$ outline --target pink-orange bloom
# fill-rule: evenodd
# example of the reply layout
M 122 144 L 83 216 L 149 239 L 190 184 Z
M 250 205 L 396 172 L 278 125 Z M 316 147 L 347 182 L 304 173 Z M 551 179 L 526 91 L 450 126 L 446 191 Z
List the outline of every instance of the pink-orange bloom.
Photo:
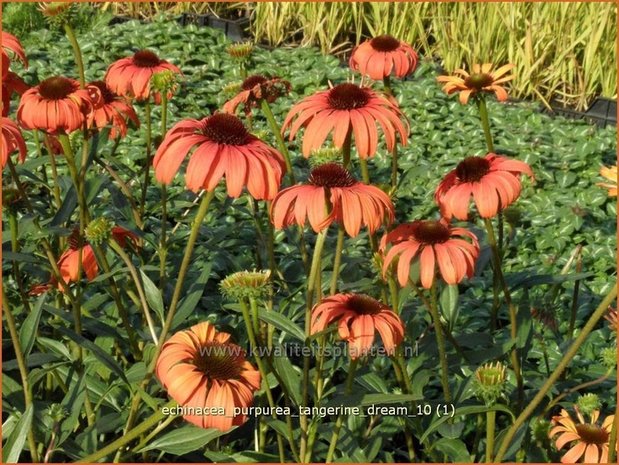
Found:
M 241 85 L 241 90 L 238 94 L 223 105 L 222 111 L 228 113 L 235 114 L 239 105 L 243 104 L 245 114 L 250 114 L 252 108 L 256 106 L 264 99 L 269 103 L 273 103 L 279 97 L 287 94 L 290 90 L 290 82 L 277 78 L 269 78 L 259 75 L 252 75 L 245 79 Z
M 72 235 L 69 237 L 67 249 L 58 260 L 58 266 L 62 279 L 67 284 L 78 281 L 82 278 L 78 275 L 80 264 L 80 253 L 81 255 L 81 268 L 90 282 L 98 275 L 99 269 L 94 251 L 91 245 L 87 243 L 84 239 L 80 238 L 78 232 L 74 231 Z M 114 226 L 111 232 L 113 238 L 123 247 L 127 246 L 128 239 L 134 245 L 137 240 L 137 236 L 133 233 L 120 226 Z M 60 291 L 64 291 L 64 287 L 53 278 L 49 283 L 56 284 Z
M 156 54 L 148 50 L 140 50 L 132 56 L 118 60 L 110 65 L 105 76 L 105 81 L 108 86 L 115 94 L 126 97 L 133 98 L 139 101 L 148 99 L 151 95 L 151 89 L 150 85 L 151 77 L 155 74 L 167 70 L 178 74 L 182 74 L 179 68 L 165 60 L 160 59 Z M 159 93 L 153 91 L 153 97 L 156 103 L 159 103 L 161 97 Z M 170 98 L 172 94 L 167 95 Z
M 451 285 L 459 283 L 466 276 L 470 278 L 474 273 L 475 263 L 479 254 L 479 245 L 476 236 L 465 228 L 452 227 L 447 221 L 419 221 L 400 225 L 390 232 L 384 235 L 381 241 L 380 250 L 384 254 L 383 275 L 386 275 L 388 269 L 397 256 L 397 275 L 399 283 L 403 288 L 408 282 L 412 263 L 418 262 L 419 266 L 420 280 L 423 287 L 427 289 L 431 288 L 435 278 L 437 267 L 441 277 L 446 283 Z M 388 244 L 392 245 L 385 255 L 384 253 Z
M 406 146 L 409 129 L 408 123 L 402 121 L 403 114 L 393 102 L 380 96 L 371 89 L 351 83 L 344 83 L 325 91 L 320 91 L 306 98 L 291 108 L 282 126 L 282 132 L 290 127 L 289 140 L 293 139 L 301 127 L 305 128 L 302 147 L 303 156 L 307 158 L 312 151 L 320 148 L 330 133 L 333 132 L 333 144 L 338 148 L 342 148 L 348 137 L 354 136 L 354 143 L 360 157 L 364 159 L 375 155 L 378 144 L 378 133 L 377 124 L 381 127 L 386 139 L 387 149 L 392 152 L 396 143 L 396 133 L 402 145 Z
M 27 151 L 26 145 L 20 130 L 14 122 L 7 118 L 1 116 L 0 121 L 1 131 L 0 154 L 1 166 L 4 168 L 8 160 L 9 155 L 16 150 L 19 152 L 18 158 L 22 163 L 25 159 Z
M 187 187 L 194 192 L 204 189 L 212 192 L 225 176 L 228 196 L 238 198 L 245 186 L 254 198 L 271 200 L 277 193 L 285 167 L 282 155 L 277 151 L 247 131 L 240 119 L 233 115 L 222 113 L 218 113 L 200 120 L 189 119 L 179 122 L 167 133 L 154 158 L 155 177 L 160 183 L 169 184 L 179 169 L 182 161 L 195 146 L 186 169 L 185 179 Z
M 94 125 L 97 129 L 102 129 L 110 125 L 111 127 L 109 134 L 109 139 L 116 139 L 118 136 L 125 137 L 127 133 L 127 120 L 132 121 L 135 126 L 139 128 L 139 121 L 134 109 L 125 99 L 113 93 L 109 88 L 104 81 L 94 81 L 89 84 L 99 89 L 102 98 L 95 104 L 93 110 L 88 116 L 90 122 L 90 126 Z
M 553 427 L 548 434 L 550 438 L 558 434 L 555 445 L 559 450 L 570 444 L 571 448 L 561 458 L 561 463 L 576 463 L 584 456 L 584 463 L 608 463 L 609 441 L 611 431 L 615 416 L 610 415 L 602 422 L 601 426 L 597 424 L 600 412 L 595 409 L 591 414 L 591 420 L 588 424 L 579 410 L 575 408 L 578 419 L 577 424 L 566 410 L 562 409 L 559 415 L 552 418 Z
M 597 183 L 598 186 L 608 189 L 608 195 L 616 197 L 617 196 L 618 166 L 614 165 L 609 167 L 603 166 L 600 170 L 600 175 L 604 177 L 610 181 L 609 183 Z
M 81 128 L 86 120 L 86 114 L 91 111 L 94 99 L 100 98 L 97 88 L 81 89 L 79 83 L 75 80 L 63 77 L 52 77 L 42 81 L 39 85 L 28 90 L 22 95 L 17 112 L 17 121 L 25 129 L 38 129 L 53 134 L 61 132 L 69 133 Z
M 404 340 L 404 327 L 399 317 L 387 306 L 367 295 L 346 293 L 333 295 L 324 299 L 313 308 L 311 318 L 311 333 L 315 334 L 325 330 L 332 323 L 337 323 L 339 337 L 349 343 L 349 354 L 352 359 L 356 359 L 370 353 L 374 342 L 376 331 L 380 334 L 385 349 L 388 354 L 393 354 L 396 348 Z
M 230 341 L 230 334 L 217 331 L 214 326 L 207 322 L 203 322 L 183 331 L 176 332 L 163 346 L 156 364 L 156 375 L 170 395 L 182 407 L 196 411 L 207 409 L 223 409 L 223 415 L 195 415 L 187 414 L 183 416 L 185 420 L 201 428 L 216 428 L 224 432 L 247 421 L 247 416 L 235 413 L 235 408 L 246 409 L 253 404 L 254 392 L 260 388 L 261 380 L 260 374 L 246 359 L 245 350 Z
M 24 92 L 30 88 L 20 77 L 13 72 L 9 71 L 6 76 L 2 78 L 2 116 L 8 116 L 10 109 L 10 103 L 13 93 L 17 93 L 21 96 Z
M 475 96 L 483 92 L 490 93 L 494 93 L 498 101 L 506 101 L 508 97 L 507 93 L 502 84 L 511 80 L 515 77 L 511 75 L 505 76 L 514 66 L 513 64 L 507 64 L 493 71 L 493 65 L 489 63 L 480 65 L 478 64 L 473 65 L 473 73 L 471 74 L 462 69 L 458 69 L 454 71 L 455 76 L 438 76 L 437 81 L 445 84 L 442 89 L 449 95 L 455 92 L 460 92 L 459 99 L 462 104 L 466 104 L 471 96 Z
M 2 52 L 2 79 L 4 79 L 9 71 L 10 63 L 10 58 L 7 52 L 8 51 L 12 52 L 27 68 L 28 62 L 23 48 L 17 37 L 3 30 L 1 36 Z
M 393 73 L 399 78 L 402 78 L 414 71 L 417 65 L 418 59 L 417 54 L 410 45 L 395 38 L 389 35 L 381 35 L 362 43 L 353 49 L 349 62 L 351 69 L 358 71 L 374 80 L 381 80 L 389 76 Z
M 283 190 L 273 200 L 271 208 L 272 223 L 279 229 L 295 224 L 304 226 L 307 219 L 315 232 L 319 232 L 328 227 L 334 221 L 343 225 L 348 235 L 352 237 L 357 236 L 362 226 L 366 226 L 372 234 L 383 224 L 390 224 L 394 218 L 394 207 L 388 195 L 377 187 L 358 182 L 343 166 L 333 163 L 328 163 L 317 167 L 312 170 L 307 184 L 296 185 Z
M 435 199 L 439 206 L 443 216 L 448 219 L 455 217 L 460 220 L 467 220 L 468 212 L 471 196 L 481 217 L 486 218 L 494 217 L 499 211 L 507 207 L 517 199 L 521 190 L 520 174 L 525 174 L 534 180 L 534 175 L 529 165 L 521 161 L 511 159 L 490 152 L 484 157 L 468 157 L 458 164 L 456 168 L 447 174 L 438 187 L 435 193 Z

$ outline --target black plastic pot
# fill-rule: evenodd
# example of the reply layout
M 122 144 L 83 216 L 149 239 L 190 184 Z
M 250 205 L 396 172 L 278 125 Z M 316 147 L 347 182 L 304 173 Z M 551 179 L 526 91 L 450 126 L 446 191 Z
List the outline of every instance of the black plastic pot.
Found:
M 179 23 L 184 26 L 191 24 L 209 27 L 220 30 L 232 41 L 237 42 L 241 41 L 247 38 L 249 26 L 249 18 L 228 19 L 215 16 L 211 14 L 201 15 L 187 13 L 183 13 L 179 18 Z
M 617 125 L 617 104 L 616 100 L 607 99 L 607 98 L 598 97 L 585 112 L 585 117 L 596 120 L 601 125 L 605 126 L 609 124 L 613 125 Z

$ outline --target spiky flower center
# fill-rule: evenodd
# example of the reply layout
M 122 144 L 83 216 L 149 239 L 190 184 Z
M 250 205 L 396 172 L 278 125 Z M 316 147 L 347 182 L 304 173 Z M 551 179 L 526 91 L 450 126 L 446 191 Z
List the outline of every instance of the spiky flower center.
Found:
M 579 435 L 584 442 L 588 444 L 603 445 L 607 443 L 609 439 L 609 433 L 600 427 L 596 425 L 588 424 L 579 424 L 575 426 Z
M 458 164 L 456 171 L 457 178 L 462 182 L 478 182 L 490 171 L 490 163 L 486 158 L 473 156 L 474 157 L 468 157 Z
M 309 183 L 315 186 L 331 188 L 339 187 L 340 188 L 353 186 L 357 181 L 347 170 L 337 163 L 327 163 L 316 167 L 312 170 L 308 179 Z
M 360 315 L 371 315 L 379 313 L 383 307 L 381 303 L 369 296 L 364 294 L 355 294 L 348 300 L 347 305 L 350 308 L 356 313 Z
M 140 50 L 134 54 L 133 59 L 134 64 L 139 67 L 148 68 L 155 67 L 159 65 L 161 61 L 157 55 L 151 51 L 147 50 Z
M 328 94 L 328 102 L 331 107 L 340 110 L 350 110 L 363 107 L 367 104 L 370 98 L 370 91 L 366 89 L 351 83 L 345 83 L 336 86 L 331 89 Z
M 468 76 L 465 80 L 465 85 L 469 88 L 479 91 L 488 86 L 492 85 L 494 80 L 490 74 L 484 73 L 475 73 Z
M 77 89 L 79 87 L 72 80 L 62 77 L 57 76 L 46 79 L 39 84 L 39 94 L 44 98 L 50 100 L 60 100 L 65 98 Z
M 429 245 L 446 242 L 450 237 L 450 232 L 449 228 L 439 221 L 429 220 L 423 221 L 416 222 L 412 235 L 418 242 Z
M 227 343 L 221 343 L 213 341 L 203 344 L 196 353 L 193 359 L 193 364 L 203 373 L 209 378 L 221 380 L 238 379 L 241 373 L 243 364 L 245 360 L 245 353 L 242 348 L 235 344 Z
M 116 96 L 108 87 L 104 81 L 94 81 L 89 84 L 99 89 L 100 93 L 105 104 L 109 104 L 115 101 Z
M 374 38 L 370 41 L 371 46 L 376 50 L 382 52 L 390 52 L 396 50 L 400 45 L 400 41 L 392 36 L 385 34 L 386 35 L 381 35 Z
M 203 127 L 203 133 L 211 140 L 219 144 L 236 145 L 245 145 L 250 137 L 250 134 L 245 127 L 240 119 L 233 115 L 222 113 L 218 113 L 205 119 Z
M 267 80 L 267 78 L 261 75 L 253 75 L 246 78 L 241 85 L 242 90 L 251 90 L 257 85 L 264 84 Z
M 486 386 L 492 386 L 496 385 L 501 384 L 505 381 L 506 366 L 496 361 L 496 364 L 490 363 L 485 364 L 478 368 L 475 373 L 476 377 L 480 383 Z

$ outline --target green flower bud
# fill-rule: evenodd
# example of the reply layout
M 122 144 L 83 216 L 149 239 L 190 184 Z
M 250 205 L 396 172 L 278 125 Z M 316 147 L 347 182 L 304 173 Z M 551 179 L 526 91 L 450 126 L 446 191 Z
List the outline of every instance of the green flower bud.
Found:
M 309 158 L 310 166 L 314 168 L 321 165 L 329 163 L 342 163 L 342 150 L 335 147 L 327 147 L 315 150 L 311 152 L 311 156 Z
M 249 299 L 257 299 L 265 297 L 271 294 L 272 288 L 270 281 L 271 270 L 255 271 L 243 271 L 231 274 L 222 280 L 220 284 L 220 289 L 224 296 L 231 300 L 239 301 Z
M 617 347 L 616 346 L 612 347 L 608 347 L 603 349 L 600 353 L 601 359 L 603 364 L 608 368 L 613 368 L 617 366 Z
M 484 401 L 488 405 L 493 405 L 501 396 L 504 389 L 506 377 L 506 366 L 499 362 L 494 363 L 487 363 L 479 367 L 475 372 L 475 389 L 477 397 Z
M 577 407 L 583 415 L 590 416 L 593 411 L 599 410 L 601 406 L 601 402 L 598 396 L 592 393 L 588 393 L 579 397 L 576 403 Z
M 86 238 L 91 244 L 98 245 L 102 244 L 108 241 L 110 237 L 114 224 L 105 217 L 100 217 L 90 222 L 85 229 L 85 234 Z
M 68 412 L 61 404 L 54 403 L 49 406 L 46 413 L 51 419 L 54 423 L 58 423 L 68 416 Z
M 251 42 L 243 42 L 241 43 L 235 43 L 230 45 L 226 48 L 226 52 L 233 58 L 239 60 L 244 60 L 248 58 L 251 54 L 253 50 L 254 46 Z
M 151 85 L 154 90 L 160 93 L 164 93 L 166 94 L 170 92 L 174 93 L 177 89 L 178 85 L 177 75 L 170 70 L 164 70 L 153 74 L 151 78 Z

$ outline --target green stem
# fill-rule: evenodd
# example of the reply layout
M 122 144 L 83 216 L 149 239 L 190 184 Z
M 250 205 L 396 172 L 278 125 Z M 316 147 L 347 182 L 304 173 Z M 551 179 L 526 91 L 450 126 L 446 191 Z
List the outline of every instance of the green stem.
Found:
M 51 145 L 49 142 L 47 135 L 44 135 L 44 145 L 45 145 L 50 157 L 50 163 L 52 175 L 52 179 L 53 185 L 52 187 L 56 204 L 57 210 L 62 206 L 62 202 L 58 180 L 58 177 L 56 161 L 56 156 L 53 152 Z M 35 140 L 38 146 L 38 130 L 34 130 Z
M 137 426 L 124 434 L 119 438 L 96 452 L 80 459 L 75 462 L 78 463 L 95 463 L 115 451 L 120 449 L 131 441 L 135 439 L 159 423 L 165 416 L 163 412 L 163 408 L 173 408 L 178 404 L 173 399 L 163 406 L 147 419 Z
M 480 118 L 485 138 L 488 152 L 494 153 L 494 145 L 492 136 L 490 128 L 490 124 L 488 115 L 486 102 L 484 97 L 480 96 L 477 100 L 478 107 L 480 115 Z
M 261 108 L 276 139 L 280 151 L 284 157 L 287 171 L 292 185 L 296 183 L 294 175 L 289 151 L 281 133 L 281 128 L 277 123 L 268 102 L 263 98 L 261 101 Z
M 576 280 L 574 287 L 572 298 L 570 319 L 568 333 L 568 337 L 571 338 L 572 337 L 575 325 L 578 307 L 578 303 L 580 284 L 581 280 Z M 579 254 L 578 259 L 576 266 L 576 273 L 581 273 L 582 269 L 582 256 Z
M 210 204 L 215 195 L 215 189 L 205 195 L 202 200 L 195 218 L 192 227 L 180 268 L 177 280 L 168 312 L 159 339 L 159 343 L 153 361 L 153 369 L 162 346 L 170 329 L 176 312 L 185 278 L 190 265 L 193 252 L 198 236 L 201 224 L 206 216 L 207 211 Z
M 110 246 L 126 265 L 130 273 L 136 287 L 144 315 L 152 338 L 155 345 L 159 345 L 159 339 L 157 336 L 154 323 L 152 319 L 144 290 L 136 268 L 130 258 L 119 244 L 114 240 L 109 241 Z
M 392 192 L 394 192 L 397 186 L 398 180 L 398 156 L 397 145 L 394 145 L 392 153 L 391 182 Z M 383 88 L 385 92 L 388 96 L 392 97 L 394 96 L 391 84 L 390 76 L 383 77 Z
M 340 225 L 338 232 L 336 248 L 334 258 L 334 262 L 330 288 L 330 294 L 332 295 L 336 294 L 337 290 L 337 283 L 339 275 L 344 244 L 345 235 L 345 231 L 344 226 Z
M 512 366 L 516 377 L 518 392 L 518 402 L 521 407 L 524 395 L 523 388 L 523 382 L 518 352 L 515 345 L 517 342 L 517 310 L 515 305 L 512 300 L 510 292 L 503 275 L 500 254 L 494 233 L 494 229 L 490 219 L 485 218 L 484 222 L 487 232 L 488 241 L 492 252 L 494 272 L 503 291 L 505 301 L 509 309 L 510 323 L 510 336 L 514 346 L 510 355 Z
M 26 362 L 21 345 L 16 325 L 5 291 L 3 286 L 2 291 L 2 298 L 4 315 L 5 315 L 10 336 L 14 349 L 22 384 L 24 396 L 24 400 L 26 409 L 30 407 L 34 408 L 33 401 L 32 392 L 28 376 L 28 371 Z M 27 433 L 27 439 L 33 464 L 39 461 L 38 453 L 33 431 L 31 426 Z
M 167 218 L 167 189 L 165 184 L 162 184 L 161 189 L 161 208 L 162 212 L 160 246 L 160 262 L 159 285 L 160 289 L 164 292 L 166 273 L 165 273 L 167 254 L 167 240 L 166 236 Z M 167 92 L 161 92 L 161 108 L 162 112 L 161 121 L 161 137 L 164 138 L 167 131 L 167 123 L 168 103 Z
M 150 171 L 152 160 L 152 133 L 151 110 L 150 100 L 146 100 L 145 105 L 146 135 L 146 159 L 144 169 L 144 183 L 142 187 L 142 192 L 140 206 L 140 217 L 143 218 L 144 214 L 148 187 L 150 183 Z
M 262 359 L 258 354 L 258 346 L 255 329 L 254 327 L 256 322 L 252 322 L 252 318 L 250 314 L 250 310 L 246 302 L 242 299 L 238 302 L 240 304 L 251 348 L 254 353 L 257 366 L 260 373 L 263 386 L 270 407 L 273 411 L 273 418 L 277 420 L 277 416 L 274 411 L 276 406 L 272 393 L 268 384 L 268 373 L 263 363 Z M 279 433 L 276 430 L 277 436 L 279 458 L 281 463 L 285 462 L 285 456 L 282 439 Z M 257 306 L 254 299 L 252 299 L 251 306 L 257 308 Z M 294 442 L 294 438 L 289 437 L 288 440 L 292 443 Z
M 348 170 L 351 162 L 351 147 L 352 135 L 352 131 L 350 128 L 347 134 L 346 134 L 344 142 L 342 148 L 343 163 L 343 167 Z
M 441 322 L 438 307 L 436 288 L 436 282 L 433 282 L 431 289 L 431 299 L 429 307 L 434 326 L 439 355 L 439 360 L 441 368 L 441 382 L 443 390 L 445 402 L 449 403 L 452 399 L 448 379 L 448 362 L 445 348 L 444 333 L 443 326 Z
M 68 39 L 73 49 L 74 56 L 78 70 L 79 78 L 81 87 L 85 88 L 86 84 L 85 77 L 84 67 L 81 50 L 72 27 L 68 23 L 64 23 L 64 28 Z
M 323 247 L 326 239 L 328 228 L 320 232 L 317 236 L 308 279 L 306 298 L 305 327 L 306 347 L 309 343 L 311 327 L 311 313 L 314 303 L 314 296 L 317 276 L 320 272 L 319 265 Z M 302 404 L 307 407 L 309 398 L 309 384 L 310 358 L 309 354 L 305 354 L 303 364 Z M 301 435 L 300 448 L 300 457 L 303 462 L 306 456 L 308 441 L 308 420 L 306 414 L 300 414 Z M 311 462 L 311 450 L 309 456 L 307 460 Z
M 516 419 L 505 435 L 498 451 L 494 459 L 497 463 L 501 461 L 518 430 L 535 410 L 544 399 L 576 354 L 588 336 L 606 312 L 608 307 L 617 297 L 617 284 L 615 284 L 596 309 L 587 322 L 577 337 L 567 351 L 553 372 L 543 384 L 534 397 Z
M 343 415 L 339 415 L 336 422 L 332 435 L 331 440 L 327 454 L 326 458 L 325 463 L 332 463 L 333 457 L 337 444 L 339 437 L 340 432 L 345 416 Z M 349 368 L 345 386 L 345 395 L 350 395 L 352 391 L 352 386 L 354 378 L 358 363 L 358 359 L 352 359 Z
M 132 352 L 137 360 L 141 359 L 142 354 L 137 343 L 136 334 L 130 322 L 128 313 L 122 301 L 114 276 L 110 275 L 108 279 L 111 294 L 118 310 L 119 315 L 127 333 L 130 347 Z M 106 274 L 110 273 L 111 269 L 105 254 L 100 245 L 93 245 L 93 249 Z
M 496 410 L 488 410 L 486 413 L 486 452 L 485 463 L 493 463 L 493 456 L 495 433 Z
M 369 185 L 370 184 L 370 180 L 368 166 L 367 159 L 363 158 L 360 157 L 359 159 L 362 177 L 362 179 L 364 183 Z

